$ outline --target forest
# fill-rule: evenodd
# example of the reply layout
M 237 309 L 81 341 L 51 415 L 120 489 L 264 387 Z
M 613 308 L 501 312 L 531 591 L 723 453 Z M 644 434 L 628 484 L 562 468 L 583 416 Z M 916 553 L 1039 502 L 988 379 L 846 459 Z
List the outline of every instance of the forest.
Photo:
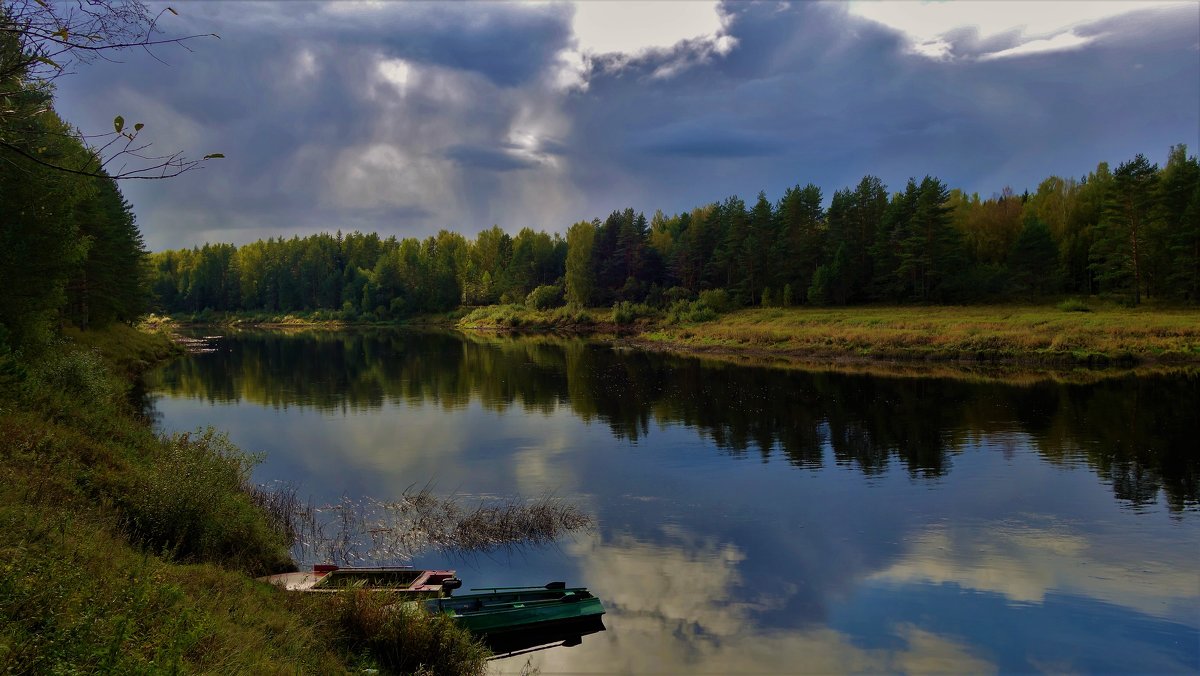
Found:
M 1057 295 L 1103 295 L 1134 306 L 1149 298 L 1188 303 L 1200 301 L 1200 164 L 1183 144 L 1171 147 L 1162 168 L 1140 154 L 1111 170 L 1106 162 L 1082 178 L 1048 177 L 1032 192 L 1003 191 L 987 198 L 950 189 L 937 177 L 912 178 L 897 192 L 871 174 L 826 198 L 813 183 L 791 187 L 774 203 L 761 191 L 751 205 L 735 195 L 673 216 L 658 211 L 650 218 L 630 208 L 569 226 L 563 235 L 525 228 L 513 235 L 496 225 L 471 238 L 446 230 L 422 240 L 353 232 L 267 239 L 240 246 L 221 243 L 148 254 L 131 208 L 86 137 L 54 113 L 52 81 L 33 73 L 37 65 L 12 32 L 0 36 L 0 262 L 0 351 L 43 341 L 65 322 L 83 328 L 133 321 L 150 309 L 171 313 L 312 311 L 345 321 L 386 321 L 469 306 L 521 303 L 541 310 L 557 306 L 600 307 L 626 302 L 664 309 L 687 305 L 709 290 L 706 312 L 746 306 L 850 305 L 868 303 L 971 303 L 1028 300 Z M 133 142 L 140 127 L 116 118 L 110 141 Z
M 0 30 L 0 215 L 0 336 L 0 356 L 8 349 L 45 342 L 64 320 L 82 328 L 99 327 L 118 321 L 130 322 L 144 314 L 150 302 L 148 256 L 131 207 L 103 167 L 96 150 L 85 145 L 85 139 L 53 111 L 53 82 L 30 74 L 34 62 L 23 48 L 16 33 Z M 134 131 L 116 123 L 111 138 L 132 140 Z
M 598 307 L 626 301 L 660 308 L 695 300 L 703 290 L 724 290 L 730 306 L 848 305 L 866 303 L 964 303 L 1031 300 L 1054 295 L 1103 295 L 1133 306 L 1148 298 L 1193 303 L 1200 299 L 1200 162 L 1177 144 L 1161 168 L 1140 154 L 1111 170 L 1106 162 L 1079 179 L 1051 176 L 1020 196 L 1008 188 L 986 199 L 947 186 L 937 178 L 910 179 L 901 191 L 891 192 L 875 175 L 834 193 L 826 208 L 821 189 L 811 183 L 790 188 L 774 203 L 761 191 L 752 205 L 735 196 L 671 216 L 658 211 L 650 219 L 630 208 L 569 226 L 565 236 L 523 228 L 514 237 L 496 225 L 471 239 L 446 230 L 422 240 L 353 232 L 261 240 L 239 247 L 224 243 L 157 253 L 149 258 L 156 309 L 167 312 L 240 311 L 328 311 L 331 318 L 386 320 L 471 306 L 516 303 L 543 309 L 560 305 Z

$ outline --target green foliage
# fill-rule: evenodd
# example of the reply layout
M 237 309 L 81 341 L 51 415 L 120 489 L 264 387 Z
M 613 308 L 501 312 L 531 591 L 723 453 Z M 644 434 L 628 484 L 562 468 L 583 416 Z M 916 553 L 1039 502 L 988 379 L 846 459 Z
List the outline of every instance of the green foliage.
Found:
M 273 531 L 253 502 L 249 477 L 256 460 L 244 454 L 223 435 L 210 428 L 196 435 L 181 434 L 163 439 L 160 452 L 150 464 L 138 467 L 123 485 L 114 488 L 116 504 L 122 514 L 122 523 L 130 538 L 153 551 L 163 552 L 181 561 L 216 561 L 257 574 L 275 573 L 292 565 L 287 551 L 290 544 L 283 533 Z
M 1009 259 L 1011 263 L 1011 285 L 1020 293 L 1031 295 L 1043 295 L 1056 292 L 1060 286 L 1058 260 L 1058 253 L 1049 226 L 1035 216 L 1030 216 L 1014 243 Z
M 399 602 L 391 595 L 359 591 L 332 595 L 327 608 L 340 632 L 340 639 L 351 654 L 363 655 L 372 663 L 392 673 L 456 676 L 487 673 L 487 660 L 491 652 L 447 615 L 429 613 L 422 605 Z
M 1118 291 L 1131 294 L 1133 306 L 1141 302 L 1145 281 L 1149 242 L 1155 230 L 1155 200 L 1158 178 L 1158 169 L 1139 153 L 1134 159 L 1120 165 L 1105 196 L 1102 217 L 1095 230 L 1096 235 L 1090 251 L 1091 267 L 1106 292 Z
M 718 313 L 699 300 L 678 300 L 671 305 L 666 314 L 666 321 L 673 324 L 686 323 L 694 323 L 712 321 L 718 317 Z
M 159 671 L 259 673 L 281 671 L 340 673 L 346 668 L 335 651 L 337 631 L 322 624 L 321 614 L 299 614 L 281 593 L 250 580 L 246 574 L 280 565 L 279 538 L 236 480 L 230 466 L 235 451 L 191 441 L 186 446 L 156 437 L 147 424 L 126 407 L 125 386 L 103 354 L 118 353 L 127 365 L 169 353 L 162 335 L 130 340 L 129 329 L 116 324 L 100 335 L 89 331 L 43 349 L 37 359 L 8 355 L 22 363 L 11 375 L 17 384 L 0 388 L 0 557 L 0 671 L 18 673 L 74 673 L 84 669 L 112 673 L 149 673 Z M 152 541 L 129 539 L 130 503 L 147 504 L 154 499 L 128 491 L 155 486 L 176 497 L 163 502 L 191 506 L 188 518 L 161 506 L 157 518 L 161 523 L 191 521 L 191 526 Z M 184 566 L 173 563 L 184 550 L 207 564 Z M 206 473 L 220 475 L 217 480 L 188 481 Z M 195 513 L 207 511 L 210 521 L 197 523 Z M 146 350 L 134 355 L 126 350 L 129 344 Z M 241 556 L 227 557 L 223 549 L 236 549 Z
M 716 313 L 722 314 L 733 309 L 733 302 L 728 293 L 723 289 L 710 289 L 699 292 L 699 302 Z
M 807 293 L 808 302 L 813 305 L 827 305 L 831 303 L 832 291 L 831 292 L 832 280 L 831 268 L 827 265 L 821 265 L 816 270 L 812 278 L 812 282 Z
M 563 305 L 564 295 L 562 287 L 557 285 L 543 285 L 535 288 L 526 298 L 525 304 L 528 306 L 538 310 L 546 310 Z
M 539 286 L 561 286 L 566 302 L 577 308 L 625 301 L 666 307 L 706 290 L 724 290 L 729 301 L 705 303 L 719 314 L 735 306 L 760 304 L 768 288 L 770 304 L 844 304 L 885 301 L 931 303 L 1042 297 L 1066 291 L 1080 293 L 1141 291 L 1169 297 L 1200 298 L 1200 228 L 1191 214 L 1200 213 L 1200 164 L 1182 146 L 1174 148 L 1164 171 L 1147 165 L 1146 176 L 1156 176 L 1140 189 L 1138 217 L 1147 224 L 1137 237 L 1138 273 L 1125 261 L 1122 242 L 1129 241 L 1115 197 L 1128 192 L 1127 167 L 1114 176 L 1104 163 L 1081 181 L 1049 177 L 1034 194 L 1017 195 L 1009 187 L 987 199 L 950 190 L 938 177 L 909 180 L 903 191 L 890 196 L 880 179 L 867 175 L 854 187 L 835 192 L 826 213 L 816 185 L 790 187 L 775 206 L 761 192 L 752 207 L 736 196 L 673 216 L 657 213 L 651 222 L 632 208 L 612 212 L 607 219 L 575 222 L 563 238 L 525 228 L 513 236 L 494 226 L 470 241 L 446 231 L 423 241 L 358 234 L 270 240 L 237 248 L 221 245 L 155 255 L 156 292 L 160 306 L 174 311 L 231 310 L 303 311 L 333 310 L 358 320 L 388 320 L 500 302 L 546 308 Z
M 655 309 L 646 304 L 627 301 L 619 301 L 613 305 L 612 314 L 612 323 L 622 326 L 631 324 L 639 318 L 649 317 L 655 314 Z
M 1057 306 L 1059 310 L 1066 312 L 1091 312 L 1091 307 L 1084 302 L 1076 298 L 1070 298 L 1060 302 Z

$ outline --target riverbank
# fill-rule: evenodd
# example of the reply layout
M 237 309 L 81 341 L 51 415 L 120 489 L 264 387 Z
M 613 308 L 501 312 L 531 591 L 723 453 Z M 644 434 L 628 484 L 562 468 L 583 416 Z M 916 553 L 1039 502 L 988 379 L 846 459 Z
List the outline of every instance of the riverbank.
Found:
M 706 321 L 687 321 L 690 315 L 635 305 L 621 308 L 556 309 L 538 310 L 518 305 L 487 306 L 413 318 L 402 322 L 361 322 L 326 319 L 319 313 L 279 315 L 245 314 L 213 316 L 210 325 L 229 328 L 340 329 L 363 327 L 445 327 L 471 332 L 554 332 L 616 340 L 628 346 L 677 353 L 793 366 L 866 365 L 899 365 L 903 370 L 936 364 L 943 369 L 956 367 L 1083 368 L 1200 366 L 1200 308 L 1143 306 L 1131 309 L 1110 303 L 1066 301 L 1053 305 L 922 306 L 873 306 L 834 308 L 751 308 L 722 314 L 706 310 L 698 315 Z
M 644 347 L 711 354 L 735 354 L 809 361 L 856 362 L 875 361 L 1021 365 L 1025 366 L 1200 365 L 1200 308 L 1130 308 L 1108 307 L 1084 312 L 1052 306 L 973 306 L 969 307 L 876 307 L 821 309 L 808 308 L 744 310 L 724 315 L 713 321 L 690 324 L 651 324 L 639 329 L 629 340 Z
M 618 335 L 622 344 L 651 350 L 769 362 L 803 364 L 885 364 L 962 366 L 1079 367 L 1200 365 L 1200 308 L 1124 308 L 1120 306 L 1071 302 L 1057 305 L 806 308 L 755 308 L 716 315 L 706 321 L 680 321 L 677 316 L 634 306 L 623 318 L 618 310 L 540 311 L 505 305 L 477 310 L 457 322 L 457 327 L 467 331 L 554 330 Z
M 179 351 L 167 336 L 115 325 L 103 331 L 66 331 L 63 341 L 24 354 L 0 353 L 0 673 L 58 673 L 87 667 L 101 672 L 348 673 L 372 666 L 402 672 L 448 673 L 483 673 L 487 651 L 445 617 L 411 623 L 402 614 L 382 611 L 382 601 L 365 596 L 296 597 L 254 581 L 252 577 L 291 568 L 288 536 L 258 502 L 248 476 L 254 460 L 214 431 L 159 437 L 127 400 L 132 374 Z

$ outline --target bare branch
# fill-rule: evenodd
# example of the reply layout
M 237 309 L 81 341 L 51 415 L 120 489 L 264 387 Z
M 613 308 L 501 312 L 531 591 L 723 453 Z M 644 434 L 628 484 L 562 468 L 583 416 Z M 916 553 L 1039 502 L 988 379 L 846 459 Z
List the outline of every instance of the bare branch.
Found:
M 133 132 L 60 134 L 46 129 L 45 136 L 73 136 L 95 156 L 95 168 L 90 163 L 81 168 L 63 166 L 39 156 L 37 137 L 43 126 L 32 121 L 50 110 L 50 82 L 73 72 L 73 64 L 90 62 L 96 59 L 118 62 L 112 55 L 131 48 L 139 48 L 161 63 L 167 64 L 154 50 L 167 45 L 177 45 L 191 52 L 188 42 L 206 37 L 220 38 L 215 34 L 191 34 L 179 37 L 163 36 L 158 25 L 167 13 L 178 15 L 171 7 L 152 13 L 143 0 L 80 0 L 70 3 L 47 0 L 0 0 L 0 90 L 0 144 L 0 148 L 40 165 L 69 173 L 123 179 L 166 179 L 199 167 L 208 159 L 222 156 L 214 153 L 191 161 L 178 152 L 165 155 L 148 154 L 149 143 L 135 142 L 140 123 Z M 122 165 L 127 158 L 139 160 L 132 169 Z M 30 97 L 45 97 L 46 105 L 35 105 Z M 121 170 L 110 175 L 106 170 L 121 162 Z

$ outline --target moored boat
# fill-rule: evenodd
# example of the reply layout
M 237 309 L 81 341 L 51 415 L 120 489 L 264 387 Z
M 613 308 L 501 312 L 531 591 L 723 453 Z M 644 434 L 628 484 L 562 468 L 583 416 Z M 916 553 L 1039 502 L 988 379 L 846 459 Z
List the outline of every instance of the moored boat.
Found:
M 359 588 L 374 591 L 396 592 L 413 597 L 442 596 L 461 586 L 461 581 L 455 575 L 455 570 L 420 570 L 407 567 L 340 567 L 335 565 L 317 564 L 311 572 L 286 573 L 257 578 L 261 581 L 269 582 L 290 591 L 327 593 Z
M 569 629 L 574 626 L 593 627 L 605 611 L 600 600 L 584 587 L 568 588 L 561 582 L 553 582 L 541 587 L 520 587 L 472 589 L 473 593 L 444 598 L 430 599 L 425 602 L 427 610 L 443 613 L 452 617 L 461 625 L 473 632 L 492 641 L 508 633 L 553 627 L 557 629 Z

